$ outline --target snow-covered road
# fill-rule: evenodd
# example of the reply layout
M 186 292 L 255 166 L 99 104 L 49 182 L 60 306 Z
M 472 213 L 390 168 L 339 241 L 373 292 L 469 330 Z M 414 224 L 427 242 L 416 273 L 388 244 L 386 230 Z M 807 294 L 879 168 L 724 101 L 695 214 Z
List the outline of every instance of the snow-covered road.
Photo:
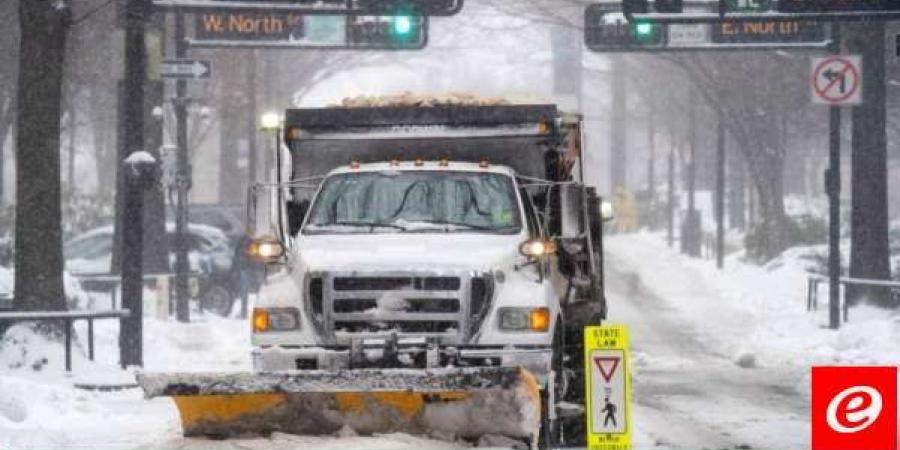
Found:
M 850 321 L 838 331 L 826 330 L 827 311 L 808 313 L 805 309 L 805 261 L 799 248 L 765 266 L 752 266 L 730 257 L 724 271 L 716 271 L 712 262 L 687 258 L 668 248 L 657 234 L 614 236 L 607 241 L 607 274 L 610 322 L 627 324 L 632 338 L 634 448 L 793 449 L 809 448 L 809 366 L 823 364 L 900 364 L 900 314 L 863 306 L 852 309 Z M 270 439 L 259 438 L 218 441 L 182 438 L 177 412 L 169 399 L 144 400 L 136 389 L 110 394 L 73 389 L 73 381 L 129 376 L 115 368 L 117 327 L 113 322 L 97 323 L 98 363 L 89 363 L 83 353 L 75 355 L 75 374 L 64 375 L 61 347 L 27 332 L 7 333 L 0 356 L 0 450 L 8 448 L 241 449 L 459 448 L 463 445 L 404 435 L 302 437 L 277 434 Z M 246 320 L 197 315 L 190 325 L 148 318 L 145 322 L 145 360 L 147 371 L 218 370 L 249 370 L 249 331 Z
M 806 395 L 798 390 L 797 383 L 803 379 L 806 369 L 794 367 L 745 368 L 738 365 L 734 357 L 719 350 L 702 338 L 697 328 L 698 318 L 686 317 L 669 302 L 647 289 L 645 282 L 634 270 L 613 254 L 609 257 L 607 266 L 608 294 L 611 307 L 610 321 L 628 324 L 632 341 L 633 369 L 632 373 L 636 448 L 714 448 L 718 449 L 753 448 L 808 448 L 808 407 Z M 696 284 L 694 288 L 702 291 L 704 285 Z M 709 317 L 715 317 L 715 311 L 711 311 Z M 747 359 L 745 365 L 754 364 Z

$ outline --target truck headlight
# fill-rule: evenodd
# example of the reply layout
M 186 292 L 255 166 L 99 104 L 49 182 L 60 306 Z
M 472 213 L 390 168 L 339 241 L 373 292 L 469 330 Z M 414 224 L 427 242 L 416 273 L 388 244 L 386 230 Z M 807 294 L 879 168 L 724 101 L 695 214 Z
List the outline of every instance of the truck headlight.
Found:
M 501 330 L 516 331 L 524 331 L 545 332 L 549 329 L 550 321 L 550 314 L 548 308 L 501 308 L 499 311 L 499 326 Z
M 248 255 L 259 262 L 268 263 L 274 263 L 279 261 L 285 254 L 285 249 L 281 242 L 272 237 L 264 237 L 262 238 L 254 239 L 249 245 L 246 250 Z
M 253 312 L 253 328 L 254 332 L 261 333 L 273 331 L 288 331 L 295 330 L 300 328 L 299 311 L 297 308 L 255 308 Z
M 521 254 L 530 258 L 539 258 L 556 252 L 556 246 L 553 241 L 540 239 L 531 239 L 524 242 L 518 247 Z

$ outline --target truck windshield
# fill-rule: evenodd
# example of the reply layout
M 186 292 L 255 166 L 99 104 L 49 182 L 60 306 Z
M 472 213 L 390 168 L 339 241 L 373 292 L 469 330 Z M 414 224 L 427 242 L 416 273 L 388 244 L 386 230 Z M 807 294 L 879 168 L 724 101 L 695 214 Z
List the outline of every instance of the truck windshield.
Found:
M 521 221 L 513 183 L 510 177 L 495 173 L 404 171 L 341 173 L 328 178 L 314 204 L 304 233 L 337 233 L 442 232 L 467 232 L 515 233 L 519 231 Z

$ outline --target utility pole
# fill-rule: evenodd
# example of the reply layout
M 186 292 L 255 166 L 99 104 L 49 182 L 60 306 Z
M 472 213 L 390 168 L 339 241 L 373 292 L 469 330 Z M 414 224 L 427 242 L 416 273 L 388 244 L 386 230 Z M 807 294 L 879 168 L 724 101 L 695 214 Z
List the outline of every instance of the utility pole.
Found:
M 187 115 L 186 81 L 179 78 L 176 82 L 176 96 L 174 100 L 176 120 L 177 169 L 176 182 L 177 195 L 176 200 L 176 259 L 175 263 L 176 277 L 176 317 L 179 322 L 190 322 L 188 275 L 189 270 L 187 229 L 188 217 L 188 192 L 191 187 L 191 173 L 188 156 Z M 176 58 L 187 58 L 187 47 L 185 29 L 185 19 L 183 13 L 175 12 L 175 50 Z
M 614 195 L 618 189 L 625 189 L 627 184 L 627 96 L 624 69 L 624 59 L 619 55 L 614 55 L 610 58 L 612 62 L 611 89 L 611 104 L 610 121 L 611 125 L 610 158 L 610 172 L 611 188 Z
M 716 254 L 717 268 L 722 269 L 724 265 L 724 233 L 725 201 L 725 175 L 726 153 L 725 131 L 723 115 L 720 110 L 717 115 L 717 148 L 716 171 L 716 195 L 715 199 L 716 205 L 715 211 L 716 219 Z

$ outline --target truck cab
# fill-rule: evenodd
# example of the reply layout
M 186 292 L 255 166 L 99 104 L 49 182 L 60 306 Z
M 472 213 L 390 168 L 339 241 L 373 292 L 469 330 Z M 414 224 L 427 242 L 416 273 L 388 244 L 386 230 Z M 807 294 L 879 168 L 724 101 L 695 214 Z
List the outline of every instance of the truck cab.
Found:
M 350 164 L 334 169 L 325 177 L 285 255 L 287 269 L 272 277 L 261 293 L 256 313 L 269 312 L 269 328 L 253 333 L 254 361 L 258 370 L 333 369 L 372 366 L 421 367 L 484 365 L 523 366 L 545 381 L 551 370 L 553 332 L 560 313 L 560 300 L 566 293 L 566 281 L 552 261 L 551 246 L 531 199 L 512 168 L 500 165 L 442 160 Z

